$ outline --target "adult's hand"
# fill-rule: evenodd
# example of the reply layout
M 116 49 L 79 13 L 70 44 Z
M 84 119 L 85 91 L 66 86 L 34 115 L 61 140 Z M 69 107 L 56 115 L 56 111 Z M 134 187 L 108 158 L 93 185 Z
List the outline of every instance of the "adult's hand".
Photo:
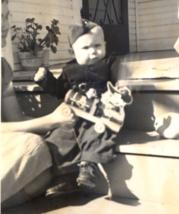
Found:
M 40 134 L 44 134 L 53 129 L 62 126 L 66 126 L 70 127 L 74 125 L 75 119 L 75 117 L 73 113 L 68 106 L 64 103 L 62 103 L 55 111 L 50 114 L 39 118 L 33 119 L 27 121 L 15 122 L 3 122 L 1 125 L 1 132 L 30 132 Z
M 63 102 L 60 106 L 55 109 L 54 112 L 51 113 L 51 115 L 53 122 L 53 126 L 56 127 L 61 126 L 70 127 L 68 128 L 73 127 L 74 123 L 76 122 L 77 118 L 71 108 Z

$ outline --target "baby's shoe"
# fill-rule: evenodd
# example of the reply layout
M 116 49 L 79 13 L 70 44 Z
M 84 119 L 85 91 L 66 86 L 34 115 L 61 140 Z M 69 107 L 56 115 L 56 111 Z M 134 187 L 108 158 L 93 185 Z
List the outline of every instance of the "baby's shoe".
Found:
M 94 163 L 90 162 L 82 162 L 78 165 L 80 166 L 80 171 L 79 175 L 77 179 L 78 186 L 80 186 L 82 188 L 86 188 L 90 189 L 95 187 L 96 186 L 94 182 L 95 175 L 95 171 L 97 167 L 98 166 Z

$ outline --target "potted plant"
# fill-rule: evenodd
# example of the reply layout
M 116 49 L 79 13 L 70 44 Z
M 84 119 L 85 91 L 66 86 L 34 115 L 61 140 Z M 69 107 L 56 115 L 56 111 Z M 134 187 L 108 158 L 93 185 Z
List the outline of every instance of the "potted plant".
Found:
M 39 38 L 39 31 L 43 30 L 42 29 L 42 25 L 39 24 L 35 22 L 35 18 L 27 18 L 25 21 L 25 28 L 19 27 L 15 26 L 17 25 L 12 26 L 13 35 L 12 36 L 12 41 L 17 38 L 19 41 L 18 48 L 20 52 L 19 51 L 19 56 L 22 66 L 25 70 L 32 70 L 36 69 L 41 66 L 42 66 L 43 62 L 44 54 L 44 49 L 46 48 L 50 49 L 53 53 L 57 53 L 57 47 L 59 40 L 57 36 L 57 35 L 61 34 L 60 33 L 58 25 L 59 21 L 54 19 L 53 18 L 51 26 L 52 27 L 46 26 L 47 33 L 44 38 Z

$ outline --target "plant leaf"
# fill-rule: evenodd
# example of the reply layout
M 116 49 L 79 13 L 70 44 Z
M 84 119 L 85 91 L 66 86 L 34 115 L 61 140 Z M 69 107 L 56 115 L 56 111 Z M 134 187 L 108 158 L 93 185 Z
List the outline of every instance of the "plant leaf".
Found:
M 14 34 L 11 38 L 12 42 L 16 37 L 16 34 Z
M 40 29 L 42 29 L 42 25 L 38 25 L 38 29 L 42 30 Z
M 46 26 L 47 31 L 51 30 L 50 29 L 50 27 L 48 26 Z
M 60 22 L 58 20 L 54 19 L 52 20 L 52 24 L 56 25 Z
M 53 53 L 56 53 L 57 52 L 57 48 L 55 46 L 51 45 L 50 47 Z
M 54 36 L 54 41 L 53 41 L 57 46 L 59 41 L 59 40 L 57 36 L 55 34 Z
M 35 18 L 31 18 L 30 20 L 29 18 L 29 22 L 32 23 L 34 22 Z
M 59 30 L 59 27 L 57 26 L 52 25 L 51 27 L 52 29 L 55 34 L 61 34 Z
M 33 38 L 37 38 L 35 37 L 39 34 L 38 33 L 35 29 L 32 33 Z
M 28 23 L 30 20 L 28 17 L 25 21 Z

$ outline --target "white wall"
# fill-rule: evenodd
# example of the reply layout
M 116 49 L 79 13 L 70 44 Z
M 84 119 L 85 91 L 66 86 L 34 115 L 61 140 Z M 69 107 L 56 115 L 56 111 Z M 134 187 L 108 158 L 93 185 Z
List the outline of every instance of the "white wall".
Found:
M 173 47 L 178 37 L 179 33 L 178 7 L 178 0 L 128 0 L 129 8 L 129 21 L 130 43 L 130 52 L 135 52 L 135 34 L 136 36 L 136 41 L 137 49 L 136 47 L 137 52 L 146 51 L 170 50 L 173 50 Z M 135 25 L 134 23 L 135 20 Z
M 68 46 L 67 32 L 68 26 L 72 24 L 77 21 L 80 17 L 81 0 L 43 0 L 9 0 L 9 9 L 13 16 L 11 26 L 15 24 L 20 27 L 24 26 L 26 18 L 35 18 L 35 21 L 43 26 L 40 36 L 45 36 L 46 32 L 45 26 L 51 24 L 51 19 L 55 19 L 59 20 L 59 26 L 61 34 L 59 37 L 59 44 L 57 48 L 57 54 L 50 52 L 50 64 L 56 64 L 62 62 L 66 62 L 72 58 L 68 52 L 69 44 Z M 19 61 L 17 45 L 18 40 L 14 40 L 12 44 L 14 64 L 15 71 L 21 69 L 20 61 Z
M 173 46 L 179 34 L 179 21 L 177 16 L 178 14 L 178 0 L 165 0 L 155 1 L 157 0 L 150 1 L 142 0 L 138 0 L 138 5 L 139 25 L 138 23 L 139 29 L 139 48 L 138 46 L 139 51 L 162 50 L 168 50 L 173 49 Z

